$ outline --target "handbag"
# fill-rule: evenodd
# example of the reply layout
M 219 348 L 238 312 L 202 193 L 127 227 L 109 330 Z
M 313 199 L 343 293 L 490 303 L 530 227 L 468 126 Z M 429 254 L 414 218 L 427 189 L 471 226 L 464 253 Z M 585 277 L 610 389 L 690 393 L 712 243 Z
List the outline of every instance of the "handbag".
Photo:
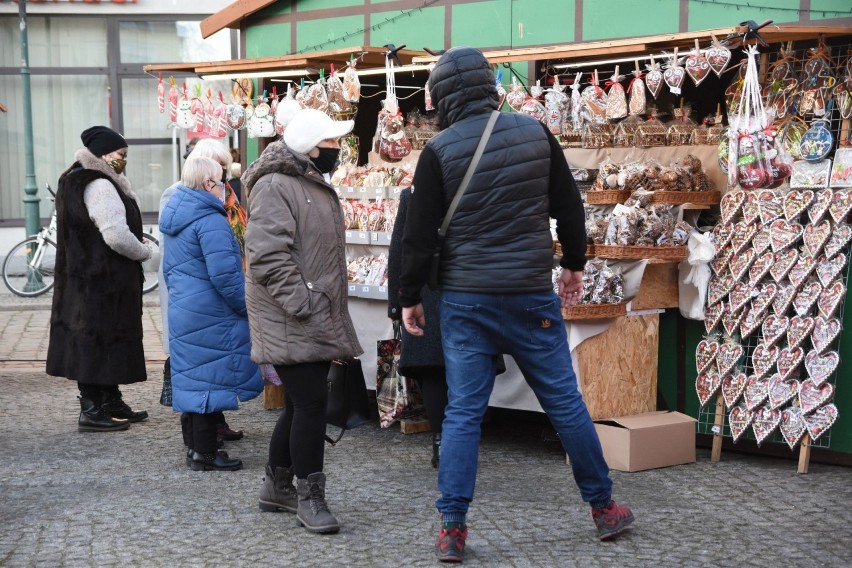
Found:
M 423 408 L 422 396 L 416 382 L 412 379 L 399 375 L 399 365 L 401 344 L 400 329 L 400 323 L 397 319 L 393 324 L 394 330 L 394 339 L 377 340 L 377 359 L 376 396 L 380 426 L 384 428 L 391 426 L 396 421 L 419 414 Z
M 332 362 L 327 379 L 328 391 L 326 414 L 326 424 L 342 429 L 336 439 L 325 436 L 326 441 L 334 445 L 341 439 L 345 431 L 362 425 L 370 421 L 370 405 L 360 359 L 355 358 L 342 360 L 336 359 Z
M 447 211 L 438 232 L 438 239 L 435 250 L 432 255 L 429 268 L 428 283 L 429 288 L 436 290 L 439 286 L 440 254 L 450 222 L 461 199 L 477 167 L 497 119 L 500 115 L 500 111 L 493 111 L 489 118 L 472 159 Z

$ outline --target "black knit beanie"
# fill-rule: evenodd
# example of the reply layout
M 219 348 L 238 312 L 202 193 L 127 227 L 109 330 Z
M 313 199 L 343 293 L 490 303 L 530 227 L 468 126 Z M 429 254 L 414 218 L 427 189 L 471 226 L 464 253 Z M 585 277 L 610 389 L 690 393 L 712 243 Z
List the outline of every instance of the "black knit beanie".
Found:
M 81 139 L 85 147 L 93 154 L 98 157 L 108 154 L 120 149 L 127 148 L 128 145 L 123 137 L 113 130 L 105 126 L 93 126 L 82 132 Z

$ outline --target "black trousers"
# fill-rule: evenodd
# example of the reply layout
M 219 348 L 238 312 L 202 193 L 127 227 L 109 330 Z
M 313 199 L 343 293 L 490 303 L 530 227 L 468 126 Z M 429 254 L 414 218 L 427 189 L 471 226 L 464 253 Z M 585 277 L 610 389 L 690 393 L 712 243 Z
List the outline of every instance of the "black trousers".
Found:
M 183 413 L 181 416 L 181 424 L 185 443 L 190 442 L 186 445 L 199 453 L 209 454 L 217 452 L 217 428 L 220 418 L 216 415 L 221 413 L 200 414 L 196 413 Z
M 278 420 L 272 434 L 269 450 L 269 464 L 272 468 L 293 466 L 297 479 L 304 479 L 310 474 L 323 471 L 326 424 L 327 388 L 327 379 L 331 362 L 314 362 L 290 365 L 276 365 L 275 369 L 285 389 L 285 407 Z
M 448 400 L 446 376 L 444 367 L 425 367 L 417 370 L 416 380 L 423 395 L 423 399 L 426 416 L 430 423 L 433 434 L 442 434 L 442 425 Z
M 81 398 L 87 399 L 92 401 L 98 405 L 108 400 L 117 399 L 121 399 L 121 394 L 118 385 L 102 385 L 83 383 L 78 381 L 78 388 Z
M 197 414 L 183 412 L 181 415 L 180 419 L 184 445 L 190 448 L 196 449 L 193 430 L 193 416 L 197 416 Z M 214 412 L 203 416 L 208 416 L 215 420 L 216 428 L 225 423 L 223 412 Z M 218 447 L 218 438 L 216 441 L 216 447 Z

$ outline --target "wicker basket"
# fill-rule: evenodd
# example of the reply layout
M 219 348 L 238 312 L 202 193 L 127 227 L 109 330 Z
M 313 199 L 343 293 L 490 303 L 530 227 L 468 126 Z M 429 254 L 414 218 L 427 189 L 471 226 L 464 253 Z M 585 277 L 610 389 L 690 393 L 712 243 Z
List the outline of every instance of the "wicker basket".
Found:
M 586 203 L 592 205 L 618 204 L 623 203 L 630 197 L 632 191 L 626 190 L 590 190 L 586 192 Z
M 627 301 L 615 304 L 582 304 L 573 306 L 570 308 L 562 308 L 563 320 L 587 320 L 613 318 L 626 315 L 626 307 Z
M 651 203 L 672 204 L 679 204 L 690 203 L 702 205 L 712 205 L 719 204 L 721 200 L 721 191 L 656 191 L 651 198 Z
M 654 259 L 676 261 L 684 260 L 688 253 L 686 245 L 674 246 L 634 246 L 600 245 L 595 244 L 593 249 L 594 255 L 601 258 L 614 259 Z

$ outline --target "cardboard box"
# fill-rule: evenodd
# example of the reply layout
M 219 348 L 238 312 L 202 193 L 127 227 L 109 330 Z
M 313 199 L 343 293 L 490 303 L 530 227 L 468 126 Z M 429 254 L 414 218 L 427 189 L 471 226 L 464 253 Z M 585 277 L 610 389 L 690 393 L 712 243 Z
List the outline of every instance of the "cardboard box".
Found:
M 631 472 L 695 462 L 696 458 L 695 437 L 696 432 L 695 419 L 679 412 L 659 411 L 630 416 L 594 421 L 602 445 L 604 456 L 610 468 L 615 470 Z

